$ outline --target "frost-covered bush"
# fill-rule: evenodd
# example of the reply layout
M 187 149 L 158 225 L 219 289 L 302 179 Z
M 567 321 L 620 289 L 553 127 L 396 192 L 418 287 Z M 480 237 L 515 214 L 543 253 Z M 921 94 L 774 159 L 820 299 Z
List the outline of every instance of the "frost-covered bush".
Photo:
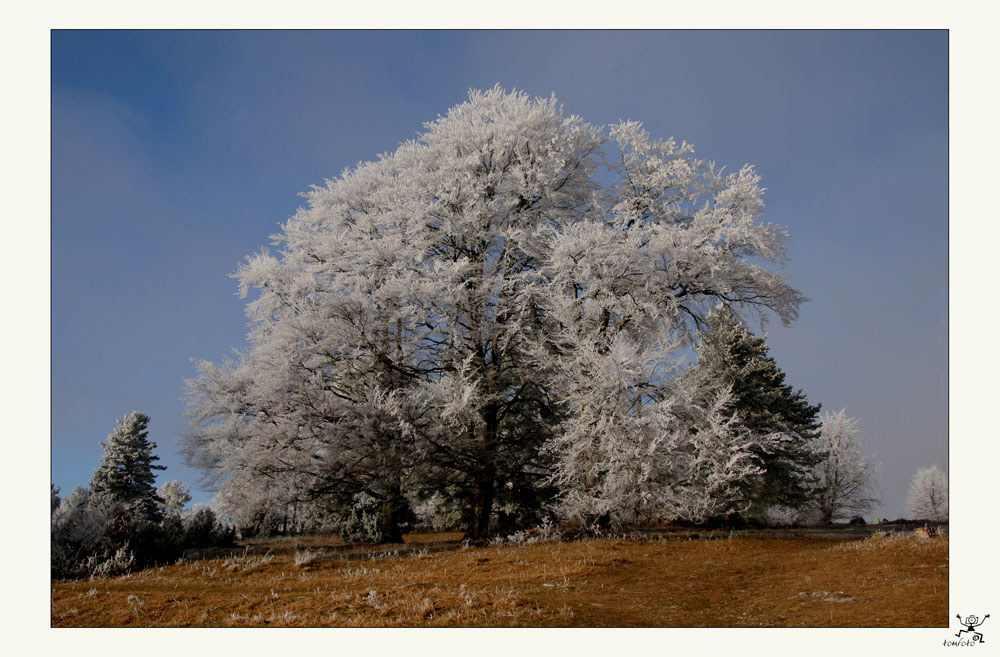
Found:
M 136 566 L 135 555 L 126 547 L 121 547 L 109 556 L 102 554 L 95 554 L 88 557 L 86 564 L 86 570 L 91 578 L 109 577 L 126 574 L 132 571 Z
M 52 513 L 51 521 L 52 539 L 85 547 L 95 546 L 103 535 L 108 514 L 92 507 L 89 502 L 91 497 L 89 490 L 83 487 L 77 487 L 72 492 Z
M 155 479 L 153 471 L 165 469 L 153 463 L 159 459 L 152 453 L 157 444 L 148 441 L 146 428 L 150 419 L 144 413 L 134 412 L 118 422 L 118 427 L 102 445 L 104 452 L 100 465 L 94 472 L 90 489 L 77 487 L 66 500 L 60 500 L 56 486 L 51 487 L 51 571 L 54 578 L 75 578 L 113 575 L 156 564 L 171 563 L 181 556 L 187 536 L 179 517 L 181 509 L 190 499 L 189 491 L 178 481 L 169 482 L 159 489 L 166 495 L 161 497 L 153 486 Z
M 306 503 L 301 503 L 294 509 L 296 521 L 293 529 L 297 533 L 301 534 L 326 536 L 339 534 L 339 517 L 334 500 L 322 498 Z
M 105 537 L 105 532 L 108 516 L 105 511 L 94 508 L 90 505 L 91 494 L 87 488 L 78 487 L 51 512 L 51 568 L 52 578 L 63 579 L 90 576 L 88 561 L 92 555 L 105 553 L 108 547 Z
M 382 506 L 381 502 L 369 494 L 363 492 L 353 495 L 353 505 L 341 515 L 338 525 L 341 538 L 347 543 L 378 543 L 382 540 L 381 522 Z
M 781 506 L 772 506 L 765 511 L 763 519 L 768 526 L 779 527 L 788 527 L 800 524 L 800 510 L 791 507 Z
M 444 495 L 435 492 L 430 498 L 414 505 L 413 509 L 418 526 L 436 532 L 454 531 L 461 528 L 463 520 L 463 511 L 460 504 L 453 495 Z
M 532 529 L 518 531 L 505 537 L 499 537 L 490 542 L 494 545 L 504 545 L 521 546 L 530 545 L 538 543 L 558 541 L 562 538 L 562 534 L 547 517 L 540 526 Z

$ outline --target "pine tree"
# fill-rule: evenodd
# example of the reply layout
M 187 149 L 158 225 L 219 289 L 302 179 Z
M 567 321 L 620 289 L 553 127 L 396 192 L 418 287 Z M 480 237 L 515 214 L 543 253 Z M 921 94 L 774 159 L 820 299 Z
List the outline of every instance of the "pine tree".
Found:
M 94 472 L 91 484 L 94 505 L 105 508 L 122 507 L 136 520 L 158 521 L 162 514 L 160 506 L 164 501 L 156 494 L 154 470 L 165 470 L 166 467 L 152 464 L 160 458 L 152 453 L 157 444 L 148 441 L 146 428 L 150 419 L 144 412 L 133 412 L 123 420 L 118 420 L 116 430 L 108 436 L 107 443 L 101 443 L 104 453 L 100 466 Z
M 721 305 L 709 312 L 698 348 L 699 357 L 696 365 L 688 375 L 699 378 L 699 384 L 708 389 L 717 389 L 719 385 L 731 387 L 732 399 L 727 410 L 738 415 L 740 423 L 753 435 L 761 439 L 771 435 L 771 441 L 761 440 L 760 444 L 769 446 L 756 448 L 755 456 L 764 473 L 743 486 L 746 494 L 753 502 L 751 513 L 760 512 L 771 506 L 801 507 L 809 498 L 812 478 L 811 471 L 820 458 L 809 448 L 820 432 L 819 405 L 810 405 L 802 391 L 794 391 L 785 381 L 785 374 L 768 354 L 765 338 L 754 336 L 730 306 Z

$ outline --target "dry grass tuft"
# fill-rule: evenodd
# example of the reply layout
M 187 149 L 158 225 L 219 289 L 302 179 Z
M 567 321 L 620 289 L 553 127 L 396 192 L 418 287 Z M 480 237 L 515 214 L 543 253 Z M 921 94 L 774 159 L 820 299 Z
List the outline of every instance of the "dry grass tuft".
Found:
M 274 560 L 274 556 L 269 552 L 262 554 L 251 554 L 248 547 L 242 554 L 228 557 L 222 560 L 221 565 L 223 568 L 230 572 L 248 571 L 268 565 Z M 212 573 L 208 576 L 213 576 L 218 569 L 210 568 L 205 571 Z
M 294 557 L 294 562 L 297 567 L 304 568 L 309 566 L 312 564 L 321 556 L 319 552 L 307 549 L 299 551 L 296 551 Z

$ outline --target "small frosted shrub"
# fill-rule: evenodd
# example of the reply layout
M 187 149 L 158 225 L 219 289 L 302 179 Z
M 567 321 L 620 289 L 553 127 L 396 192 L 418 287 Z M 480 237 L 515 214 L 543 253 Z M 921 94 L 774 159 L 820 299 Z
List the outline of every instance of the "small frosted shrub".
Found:
M 788 527 L 796 525 L 800 523 L 800 512 L 796 509 L 784 506 L 773 506 L 768 508 L 764 516 L 764 521 L 768 526 L 777 527 Z
M 105 531 L 108 518 L 107 513 L 90 505 L 90 493 L 86 488 L 78 487 L 51 512 L 51 576 L 56 579 L 72 579 L 90 576 L 90 557 L 94 555 L 105 558 L 109 549 L 108 542 L 105 537 Z
M 538 543 L 558 541 L 562 538 L 562 534 L 555 527 L 547 517 L 540 526 L 534 529 L 518 531 L 504 538 L 495 539 L 491 544 L 501 545 L 524 546 Z
M 91 579 L 110 577 L 127 574 L 132 571 L 135 565 L 135 558 L 132 552 L 125 547 L 121 547 L 110 557 L 105 558 L 99 555 L 92 555 L 88 558 L 87 565 L 87 569 L 90 573 Z
M 434 532 L 442 532 L 456 530 L 462 526 L 463 514 L 462 509 L 454 499 L 456 493 L 452 490 L 448 490 L 446 495 L 436 492 L 429 498 L 413 506 L 413 510 L 416 516 L 416 520 L 419 525 Z
M 340 537 L 347 543 L 377 543 L 382 539 L 381 524 L 381 503 L 377 499 L 363 492 L 357 494 L 353 497 L 354 505 L 342 515 L 339 523 Z

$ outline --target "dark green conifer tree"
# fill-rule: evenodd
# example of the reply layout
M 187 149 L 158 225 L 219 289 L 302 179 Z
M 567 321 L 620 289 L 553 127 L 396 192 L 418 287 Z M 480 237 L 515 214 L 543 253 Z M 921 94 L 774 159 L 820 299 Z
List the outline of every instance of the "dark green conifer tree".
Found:
M 147 439 L 149 417 L 143 412 L 133 412 L 123 420 L 119 420 L 117 428 L 102 445 L 104 452 L 100 466 L 94 471 L 91 483 L 92 499 L 94 504 L 109 509 L 121 506 L 136 520 L 158 522 L 162 514 L 160 506 L 163 501 L 157 494 L 153 470 L 165 470 L 164 466 L 153 464 L 160 458 L 152 453 L 157 445 Z
M 731 386 L 734 398 L 730 410 L 739 414 L 742 424 L 756 436 L 772 435 L 777 439 L 769 449 L 756 448 L 756 457 L 765 472 L 747 485 L 743 495 L 752 502 L 751 514 L 777 504 L 800 509 L 808 500 L 812 484 L 811 469 L 820 459 L 809 447 L 820 430 L 819 405 L 811 405 L 802 391 L 795 391 L 785 381 L 785 374 L 769 355 L 765 339 L 754 335 L 731 308 L 720 305 L 710 313 L 698 347 L 698 362 L 687 376 L 697 376 L 708 390 L 720 384 Z

